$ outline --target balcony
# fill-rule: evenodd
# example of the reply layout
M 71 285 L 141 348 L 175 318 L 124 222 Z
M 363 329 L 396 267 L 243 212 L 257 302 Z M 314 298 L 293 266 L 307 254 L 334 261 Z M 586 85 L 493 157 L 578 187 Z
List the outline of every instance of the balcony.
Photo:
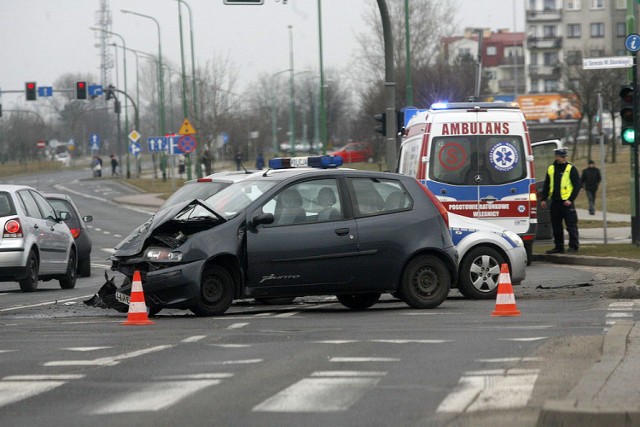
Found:
M 562 46 L 562 38 L 557 36 L 543 37 L 535 37 L 531 36 L 527 38 L 527 45 L 528 49 L 560 49 Z
M 514 79 L 502 79 L 498 81 L 498 85 L 500 93 L 508 93 L 516 91 L 519 93 L 525 93 L 525 79 L 523 75 L 522 78 L 519 78 L 517 88 L 515 88 L 515 83 L 516 83 Z
M 508 57 L 506 56 L 501 59 L 499 66 L 523 66 L 525 62 L 525 60 L 524 56 Z
M 530 78 L 537 78 L 554 77 L 558 78 L 560 75 L 560 70 L 559 66 L 541 65 L 529 65 L 529 72 Z
M 546 9 L 541 11 L 539 10 L 528 10 L 526 13 L 526 18 L 527 22 L 543 22 L 560 21 L 562 18 L 562 9 Z

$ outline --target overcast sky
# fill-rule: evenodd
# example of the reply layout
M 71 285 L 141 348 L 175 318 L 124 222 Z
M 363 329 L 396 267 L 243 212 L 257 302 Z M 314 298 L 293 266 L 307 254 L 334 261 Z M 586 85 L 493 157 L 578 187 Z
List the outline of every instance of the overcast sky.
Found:
M 242 79 L 253 80 L 261 73 L 271 74 L 289 68 L 289 25 L 293 25 L 294 69 L 318 68 L 318 37 L 317 0 L 273 0 L 266 0 L 263 6 L 225 6 L 222 0 L 186 0 L 192 9 L 196 62 L 199 66 L 217 56 L 227 56 L 238 68 Z M 89 28 L 95 25 L 101 0 L 0 0 L 0 87 L 2 91 L 23 90 L 25 81 L 36 81 L 39 86 L 52 86 L 54 81 L 65 73 L 94 73 L 99 84 L 100 64 L 95 35 Z M 156 54 L 158 50 L 157 26 L 148 19 L 120 12 L 123 8 L 156 18 L 161 25 L 162 54 L 180 68 L 180 56 L 177 0 L 108 0 L 112 15 L 112 31 L 124 37 L 127 47 Z M 341 67 L 347 64 L 356 46 L 354 34 L 363 29 L 362 16 L 366 6 L 376 0 L 322 0 L 324 67 Z M 514 28 L 523 32 L 524 22 L 523 0 L 452 0 L 457 6 L 457 22 L 461 31 L 466 27 Z M 190 68 L 189 13 L 183 6 L 183 27 L 188 71 Z M 24 102 L 24 96 L 5 93 L 0 99 L 5 109 L 13 108 L 13 102 Z M 131 54 L 128 59 L 129 79 L 135 76 L 135 60 Z M 410 5 L 418 7 L 424 0 L 410 0 Z

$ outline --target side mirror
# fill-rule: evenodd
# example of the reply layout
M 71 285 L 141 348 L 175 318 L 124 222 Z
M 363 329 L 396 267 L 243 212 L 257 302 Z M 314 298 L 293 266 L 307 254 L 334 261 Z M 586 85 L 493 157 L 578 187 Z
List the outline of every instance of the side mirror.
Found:
M 66 211 L 63 211 L 59 212 L 58 220 L 60 221 L 64 221 L 71 218 L 71 215 Z
M 87 215 L 83 217 L 83 221 L 86 222 L 92 222 L 93 220 L 93 216 L 91 215 Z
M 251 226 L 255 227 L 256 226 L 260 224 L 272 224 L 274 221 L 274 215 L 271 213 L 262 213 L 252 218 L 251 222 Z

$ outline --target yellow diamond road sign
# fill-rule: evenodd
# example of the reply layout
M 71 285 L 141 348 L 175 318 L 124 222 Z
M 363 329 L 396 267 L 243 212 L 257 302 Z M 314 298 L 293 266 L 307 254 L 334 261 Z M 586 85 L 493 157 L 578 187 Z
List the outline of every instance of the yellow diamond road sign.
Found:
M 178 134 L 183 135 L 189 135 L 196 134 L 195 130 L 187 118 L 183 122 Z
M 133 130 L 128 136 L 131 141 L 136 142 L 140 139 L 141 135 L 135 130 Z

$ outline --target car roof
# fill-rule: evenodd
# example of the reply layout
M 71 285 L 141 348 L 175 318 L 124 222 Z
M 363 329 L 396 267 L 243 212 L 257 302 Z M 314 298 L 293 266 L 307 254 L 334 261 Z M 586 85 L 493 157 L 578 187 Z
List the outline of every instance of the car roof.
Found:
M 30 186 L 13 184 L 0 184 L 0 191 L 4 191 L 13 192 L 24 189 L 37 190 Z
M 346 168 L 330 168 L 326 169 L 306 167 L 299 168 L 275 169 L 268 169 L 263 171 L 259 171 L 247 177 L 247 179 L 267 179 L 279 181 L 283 181 L 293 177 L 304 176 L 312 177 L 318 175 L 354 176 L 369 176 L 381 178 L 391 177 L 403 180 L 414 180 L 416 179 L 406 175 L 388 172 L 361 170 Z
M 223 171 L 208 175 L 202 178 L 195 179 L 185 182 L 185 185 L 190 184 L 206 183 L 215 182 L 236 182 L 245 178 L 255 172 L 257 172 L 253 170 L 247 171 Z

